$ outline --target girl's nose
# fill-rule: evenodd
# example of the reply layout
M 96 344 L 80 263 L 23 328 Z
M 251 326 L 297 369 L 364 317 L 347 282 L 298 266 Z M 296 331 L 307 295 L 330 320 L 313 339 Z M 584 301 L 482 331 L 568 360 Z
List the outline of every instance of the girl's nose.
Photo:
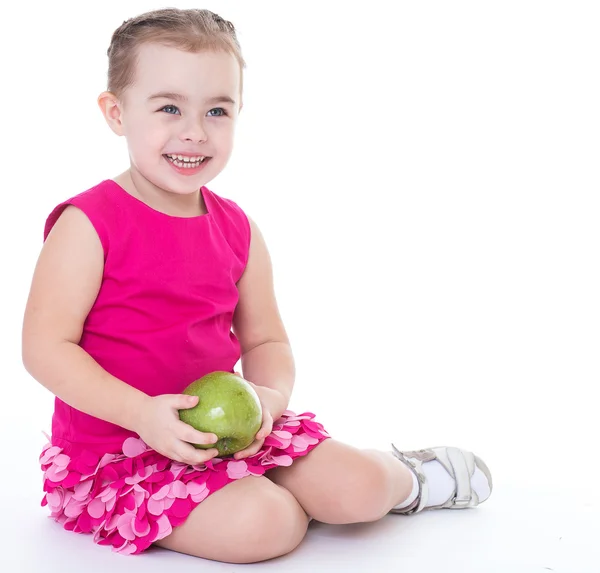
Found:
M 180 135 L 182 140 L 197 142 L 195 141 L 201 142 L 206 141 L 207 137 L 207 133 L 205 129 L 202 124 L 202 121 L 190 120 L 185 126 Z

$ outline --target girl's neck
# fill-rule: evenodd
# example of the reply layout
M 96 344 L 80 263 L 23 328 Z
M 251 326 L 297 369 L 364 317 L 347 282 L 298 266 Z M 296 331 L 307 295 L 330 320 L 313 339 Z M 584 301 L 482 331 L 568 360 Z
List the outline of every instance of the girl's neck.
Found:
M 153 209 L 174 217 L 194 217 L 203 215 L 207 213 L 206 205 L 199 189 L 192 194 L 180 195 L 161 190 L 138 174 L 133 174 L 129 169 L 112 179 L 128 193 L 134 197 L 145 203 Z

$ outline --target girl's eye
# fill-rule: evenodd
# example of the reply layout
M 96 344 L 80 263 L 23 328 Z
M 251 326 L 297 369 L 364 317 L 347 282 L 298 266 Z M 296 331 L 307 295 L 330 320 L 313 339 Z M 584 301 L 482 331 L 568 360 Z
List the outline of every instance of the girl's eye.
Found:
M 212 117 L 217 117 L 226 116 L 227 114 L 227 112 L 222 108 L 213 108 L 209 113 L 213 111 L 221 111 L 222 113 L 216 116 L 214 115 L 210 116 Z
M 166 105 L 168 106 L 164 106 L 161 110 L 162 111 L 167 109 L 170 108 L 177 110 L 179 109 L 175 106 L 171 105 Z M 168 111 L 167 113 L 169 113 Z

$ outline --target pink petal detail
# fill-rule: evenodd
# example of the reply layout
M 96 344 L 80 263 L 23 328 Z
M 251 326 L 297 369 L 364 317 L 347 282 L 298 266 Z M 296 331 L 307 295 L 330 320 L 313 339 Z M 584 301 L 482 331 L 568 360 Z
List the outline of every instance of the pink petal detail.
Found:
M 117 490 L 113 489 L 109 484 L 98 496 L 105 503 L 112 499 L 116 497 L 117 493 Z
M 53 482 L 58 483 L 65 479 L 68 474 L 68 470 L 64 469 L 58 469 L 54 466 L 51 466 L 45 473 L 45 477 L 49 480 Z
M 184 518 L 188 516 L 191 509 L 191 502 L 187 499 L 175 499 L 173 505 L 170 510 L 171 514 L 177 517 Z
M 138 472 L 138 475 L 143 479 L 145 479 L 150 476 L 154 472 L 154 468 L 150 467 L 144 467 L 143 471 L 142 472 Z
M 305 433 L 313 437 L 318 438 L 325 437 L 329 437 L 329 434 L 325 431 L 323 427 L 320 423 L 308 420 L 304 422 L 304 427 Z
M 292 438 L 292 434 L 288 431 L 284 430 L 276 430 L 271 433 L 277 436 L 277 437 L 283 440 L 287 440 Z
M 63 511 L 66 516 L 71 518 L 75 518 L 79 516 L 83 510 L 85 504 L 76 500 L 72 500 L 65 506 Z
M 129 555 L 134 554 L 137 550 L 135 544 L 131 543 L 127 541 L 119 548 L 114 550 L 116 551 L 114 552 L 125 555 Z
M 245 477 L 249 475 L 248 467 L 247 463 L 243 460 L 239 460 L 237 461 L 229 461 L 227 464 L 227 474 L 230 479 L 239 479 Z
M 120 488 L 115 491 L 119 491 L 119 496 L 120 498 L 125 497 L 132 491 L 134 490 L 137 484 L 127 484 L 127 485 L 123 483 Z M 112 483 L 113 490 L 114 489 L 116 489 Z
M 157 500 L 161 500 L 166 497 L 169 492 L 169 485 L 164 485 L 166 486 L 162 486 L 160 490 L 155 493 L 151 496 L 151 499 Z
M 319 440 L 305 434 L 299 434 L 301 435 L 296 435 L 292 438 L 291 442 L 295 452 L 301 452 L 306 451 L 309 445 L 315 445 Z
M 273 462 L 279 466 L 285 466 L 287 467 L 293 464 L 293 460 L 290 455 L 285 454 L 284 455 L 278 456 L 272 456 L 271 458 Z
M 144 473 L 145 469 L 144 461 L 139 457 L 135 457 L 137 458 L 131 458 L 134 460 L 135 464 L 135 469 L 134 474 L 142 475 Z
M 156 540 L 161 539 L 169 535 L 172 531 L 172 527 L 169 520 L 166 515 L 162 514 L 157 520 L 156 523 L 158 524 L 159 530 L 158 535 Z
M 163 500 L 156 500 L 151 497 L 147 502 L 147 511 L 153 515 L 157 516 L 162 514 L 164 510 L 164 505 L 165 505 Z
M 98 468 L 104 467 L 106 465 L 110 463 L 118 457 L 117 455 L 108 453 L 102 457 L 98 463 Z
M 155 472 L 146 477 L 146 481 L 152 483 L 164 481 L 165 478 L 163 473 Z
M 73 497 L 79 500 L 83 500 L 86 499 L 92 488 L 93 484 L 93 480 L 87 480 L 74 485 L 74 493 Z
M 117 514 L 113 514 L 111 518 L 107 521 L 106 526 L 105 526 L 108 533 L 110 533 L 117 528 L 117 523 L 121 515 Z
M 141 504 L 138 509 L 137 513 L 136 514 L 136 518 L 141 520 L 142 519 L 146 518 L 146 506 L 145 504 Z
M 57 511 L 62 508 L 64 498 L 64 494 L 61 488 L 58 488 L 53 491 L 46 494 L 46 498 L 50 507 L 53 511 Z
M 124 539 L 132 541 L 136 537 L 133 531 L 132 526 L 135 516 L 130 513 L 123 513 L 119 518 L 117 524 L 117 528 L 120 534 Z
M 145 490 L 142 488 L 138 486 L 137 485 L 134 489 L 134 494 L 135 504 L 138 508 L 143 505 L 144 500 L 148 498 L 149 497 L 149 493 Z
M 134 512 L 135 509 L 136 511 L 135 499 L 129 496 L 125 497 L 120 497 L 119 500 L 121 507 L 121 511 L 126 512 L 126 511 L 130 512 Z
M 131 476 L 126 477 L 124 481 L 128 484 L 134 484 L 143 481 L 152 474 L 152 469 L 150 468 L 146 468 L 145 471 L 140 474 L 139 472 Z
M 147 535 L 150 531 L 151 527 L 149 523 L 146 519 L 139 519 L 134 519 L 132 528 L 134 533 L 139 537 L 143 537 Z
M 170 487 L 171 489 L 169 496 L 173 496 L 179 498 L 185 498 L 188 494 L 188 489 L 184 483 L 178 480 L 172 483 Z
M 108 512 L 112 511 L 117 501 L 117 497 L 116 496 L 107 501 L 106 504 L 106 511 Z
M 44 465 L 53 461 L 56 456 L 62 451 L 62 448 L 56 446 L 52 446 L 44 451 L 42 456 L 40 456 L 40 464 Z
M 93 527 L 92 519 L 88 513 L 82 511 L 80 515 L 77 520 L 76 530 L 79 531 L 88 533 L 92 531 Z
M 314 419 L 315 415 L 314 413 L 310 412 L 306 412 L 301 414 L 293 416 L 293 418 L 296 420 L 301 420 Z
M 261 465 L 257 465 L 259 466 L 255 466 L 249 467 L 249 471 L 251 475 L 258 476 L 264 475 L 266 471 L 264 467 Z
M 147 445 L 140 438 L 128 437 L 124 442 L 122 448 L 123 453 L 128 457 L 131 458 L 135 457 L 147 450 Z
M 65 454 L 60 454 L 55 457 L 53 462 L 55 466 L 61 469 L 63 469 L 67 467 L 70 461 L 70 457 Z
M 187 491 L 193 501 L 197 503 L 201 501 L 208 496 L 209 492 L 206 483 L 199 483 L 191 481 L 186 484 Z
M 70 471 L 67 476 L 61 483 L 62 487 L 67 488 L 71 488 L 81 481 L 81 474 L 74 471 Z
M 284 444 L 287 443 L 288 445 L 292 442 L 290 440 L 284 441 L 280 439 L 275 435 L 271 434 L 264 439 L 263 447 L 275 447 L 281 449 L 285 448 Z
M 184 464 L 180 462 L 173 462 L 170 468 L 176 478 L 181 474 L 179 473 L 184 471 L 188 468 L 187 464 Z
M 87 506 L 87 510 L 90 516 L 94 518 L 98 519 L 104 516 L 105 512 L 105 508 L 106 506 L 104 502 L 98 498 L 94 498 Z

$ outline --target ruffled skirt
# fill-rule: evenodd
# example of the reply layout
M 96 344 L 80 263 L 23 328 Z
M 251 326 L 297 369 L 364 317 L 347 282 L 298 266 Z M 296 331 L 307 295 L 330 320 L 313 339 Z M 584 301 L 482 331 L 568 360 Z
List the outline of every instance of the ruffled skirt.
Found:
M 261 450 L 254 455 L 242 460 L 236 460 L 231 457 L 215 458 L 195 467 L 171 460 L 150 448 L 139 438 L 128 438 L 123 444 L 121 453 L 100 455 L 86 450 L 75 458 L 67 456 L 60 447 L 47 444 L 40 455 L 40 462 L 44 475 L 44 495 L 41 506 L 49 506 L 52 518 L 73 532 L 93 534 L 93 540 L 100 545 L 111 545 L 114 551 L 127 554 L 136 554 L 146 550 L 152 543 L 169 535 L 174 527 L 182 524 L 193 509 L 211 494 L 233 481 L 249 475 L 260 476 L 270 469 L 280 466 L 290 466 L 296 458 L 306 455 L 329 436 L 321 424 L 314 420 L 315 415 L 309 412 L 298 415 L 288 409 L 274 424 L 272 433 L 266 438 Z

